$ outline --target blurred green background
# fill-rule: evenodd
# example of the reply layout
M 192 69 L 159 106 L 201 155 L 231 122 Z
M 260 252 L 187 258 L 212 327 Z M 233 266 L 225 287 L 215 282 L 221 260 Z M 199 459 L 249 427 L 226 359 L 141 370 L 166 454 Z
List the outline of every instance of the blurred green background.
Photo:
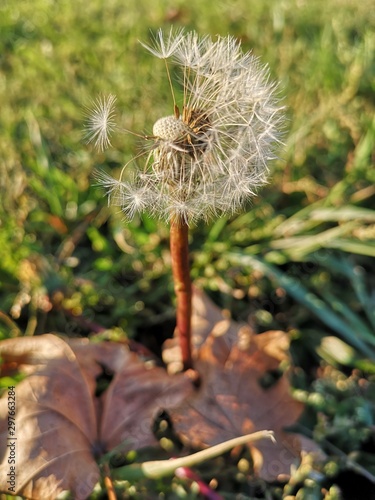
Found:
M 287 107 L 288 121 L 283 156 L 272 165 L 272 178 L 245 214 L 191 229 L 192 274 L 197 286 L 205 289 L 218 305 L 231 311 L 233 318 L 247 321 L 259 332 L 271 329 L 289 330 L 296 369 L 294 383 L 297 396 L 310 406 L 305 425 L 317 440 L 325 443 L 328 454 L 341 449 L 340 464 L 330 476 L 337 477 L 349 467 L 345 458 L 354 453 L 366 472 L 356 474 L 371 484 L 375 473 L 375 460 L 370 458 L 375 446 L 370 430 L 374 424 L 375 292 L 375 180 L 374 157 L 375 129 L 375 10 L 370 0 L 284 0 L 184 1 L 118 0 L 99 1 L 1 0 L 0 11 L 0 338 L 56 331 L 76 337 L 115 327 L 110 336 L 134 338 L 159 354 L 162 341 L 173 333 L 174 313 L 167 226 L 146 217 L 126 224 L 118 210 L 107 206 L 107 199 L 93 179 L 93 169 L 101 168 L 116 176 L 122 167 L 139 149 L 139 141 L 129 134 L 113 136 L 113 148 L 100 154 L 83 142 L 84 110 L 99 93 L 117 94 L 119 125 L 138 133 L 150 133 L 155 120 L 173 112 L 163 63 L 149 55 L 138 41 L 150 41 L 150 32 L 173 26 L 196 30 L 201 34 L 232 34 L 270 66 L 271 76 L 280 82 L 280 92 Z M 323 482 L 328 492 L 334 483 L 323 470 L 321 481 L 310 487 L 321 493 Z M 346 381 L 345 391 L 338 386 L 337 378 Z M 327 371 L 327 363 L 334 365 L 334 373 Z M 326 393 L 332 392 L 329 405 Z

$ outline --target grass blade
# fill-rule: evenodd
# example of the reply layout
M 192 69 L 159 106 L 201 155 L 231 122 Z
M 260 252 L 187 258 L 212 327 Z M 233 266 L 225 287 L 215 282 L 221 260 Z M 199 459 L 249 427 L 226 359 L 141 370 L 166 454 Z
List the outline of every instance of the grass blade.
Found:
M 353 331 L 352 327 L 342 318 L 338 315 L 322 300 L 315 294 L 309 290 L 297 280 L 285 274 L 272 265 L 266 263 L 255 257 L 238 253 L 232 252 L 226 255 L 231 262 L 245 266 L 248 266 L 260 271 L 268 277 L 277 281 L 286 291 L 291 296 L 298 302 L 306 307 L 312 312 L 318 316 L 322 322 L 341 336 L 366 356 L 370 356 L 375 360 L 375 351 L 368 346 L 362 337 L 362 331 Z M 372 345 L 375 345 L 375 336 L 372 340 Z

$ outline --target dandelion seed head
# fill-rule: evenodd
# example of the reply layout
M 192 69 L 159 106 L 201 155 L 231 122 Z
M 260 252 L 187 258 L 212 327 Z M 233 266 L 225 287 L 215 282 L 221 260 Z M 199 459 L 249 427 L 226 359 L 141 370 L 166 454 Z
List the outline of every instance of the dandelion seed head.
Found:
M 243 52 L 240 43 L 232 36 L 220 37 L 214 42 L 209 36 L 200 37 L 194 32 L 170 31 L 165 34 L 159 29 L 150 45 L 142 44 L 153 55 L 175 65 L 181 72 L 179 83 L 183 88 L 181 102 L 176 102 L 168 67 L 167 74 L 172 91 L 171 102 L 174 108 L 174 115 L 163 117 L 154 122 L 152 139 L 154 143 L 143 165 L 134 171 L 132 178 L 123 181 L 118 185 L 103 182 L 109 195 L 122 203 L 123 210 L 129 217 L 138 211 L 147 211 L 156 216 L 168 220 L 179 218 L 189 223 L 202 219 L 206 221 L 222 214 L 233 214 L 243 209 L 247 203 L 267 181 L 269 173 L 269 162 L 274 159 L 281 142 L 281 132 L 284 121 L 284 112 L 277 96 L 277 85 L 270 80 L 268 67 L 261 64 L 259 59 L 249 52 Z M 92 116 L 90 140 L 101 148 L 109 144 L 108 134 L 113 128 L 113 111 L 114 97 L 107 100 L 99 100 Z

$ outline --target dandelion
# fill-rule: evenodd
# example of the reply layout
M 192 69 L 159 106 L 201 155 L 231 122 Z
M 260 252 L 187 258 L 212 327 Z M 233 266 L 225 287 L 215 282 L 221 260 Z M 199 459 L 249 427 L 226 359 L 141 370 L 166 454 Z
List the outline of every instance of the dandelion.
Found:
M 165 61 L 167 75 L 172 94 L 173 114 L 159 118 L 154 124 L 151 136 L 144 137 L 145 141 L 151 141 L 151 148 L 145 149 L 143 166 L 137 167 L 130 178 L 125 176 L 127 165 L 123 169 L 119 180 L 99 174 L 99 181 L 106 189 L 110 203 L 120 206 L 127 218 L 132 218 L 136 212 L 146 212 L 170 222 L 172 263 L 176 292 L 178 297 L 177 326 L 180 337 L 190 338 L 191 287 L 189 273 L 187 246 L 188 226 L 202 219 L 206 221 L 221 215 L 231 215 L 243 209 L 259 188 L 267 183 L 270 160 L 274 159 L 283 122 L 283 111 L 276 94 L 276 85 L 270 80 L 268 68 L 260 63 L 259 59 L 250 53 L 242 51 L 240 43 L 232 36 L 218 37 L 215 42 L 209 36 L 200 37 L 194 32 L 174 31 L 164 34 L 160 29 L 150 45 L 142 44 L 154 56 Z M 97 101 L 87 127 L 89 140 L 101 149 L 110 145 L 109 134 L 114 129 L 113 116 L 114 96 L 110 95 L 107 99 L 101 98 Z M 174 64 L 182 73 L 178 84 L 183 89 L 181 103 L 177 102 L 168 64 Z M 191 367 L 191 354 L 183 352 L 184 368 Z

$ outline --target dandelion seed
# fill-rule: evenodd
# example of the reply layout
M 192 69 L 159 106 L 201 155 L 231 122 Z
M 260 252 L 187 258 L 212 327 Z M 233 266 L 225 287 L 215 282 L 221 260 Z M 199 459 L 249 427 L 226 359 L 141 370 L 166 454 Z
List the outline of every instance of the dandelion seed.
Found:
M 85 138 L 87 143 L 94 143 L 95 147 L 100 151 L 102 151 L 111 145 L 109 137 L 110 133 L 115 129 L 115 123 L 114 119 L 115 115 L 115 108 L 116 96 L 111 94 L 108 96 L 99 96 L 94 103 L 93 109 L 89 111 L 87 123 L 85 127 Z
M 157 31 L 156 36 L 152 36 L 154 42 L 150 45 L 143 42 L 140 42 L 142 46 L 152 53 L 156 57 L 163 59 L 167 59 L 172 56 L 175 52 L 177 48 L 183 37 L 183 29 L 177 30 L 171 28 L 168 34 L 164 34 L 162 30 L 160 29 Z

